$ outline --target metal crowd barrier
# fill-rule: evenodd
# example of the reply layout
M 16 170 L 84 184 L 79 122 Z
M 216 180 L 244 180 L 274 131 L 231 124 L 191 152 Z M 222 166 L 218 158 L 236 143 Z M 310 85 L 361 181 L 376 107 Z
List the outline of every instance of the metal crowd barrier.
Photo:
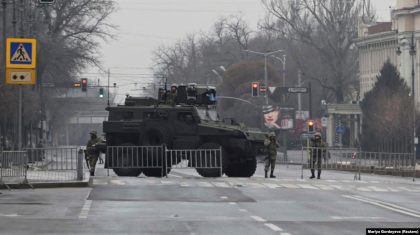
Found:
M 0 185 L 4 185 L 10 190 L 9 186 L 3 182 L 3 177 L 24 177 L 24 179 L 20 184 L 18 187 L 23 184 L 27 184 L 28 185 L 33 189 L 35 188 L 29 183 L 27 179 L 28 161 L 28 156 L 27 151 L 3 151 L 1 154 L 0 180 Z
M 160 146 L 107 146 L 106 163 L 106 169 L 123 168 L 157 168 L 162 170 L 162 176 L 165 176 L 164 172 L 168 172 L 168 169 L 189 169 L 193 168 L 198 169 L 215 169 L 220 170 L 222 176 L 222 153 L 221 149 L 210 149 L 178 150 L 167 149 L 165 145 Z
M 222 175 L 222 151 L 221 147 L 218 149 L 190 149 L 192 150 L 184 149 L 181 150 L 177 149 L 166 149 L 168 163 L 166 166 L 167 168 L 176 169 L 215 169 L 220 170 L 220 175 Z
M 373 174 L 377 173 L 382 174 L 387 174 L 401 176 L 409 176 L 413 175 L 413 181 L 415 181 L 416 159 L 415 155 L 411 153 L 396 153 L 374 152 L 361 152 L 357 157 L 360 172 Z
M 78 150 L 77 146 L 72 148 L 29 148 L 24 150 L 28 152 L 28 163 L 30 167 L 35 167 L 40 168 L 43 170 L 51 170 L 49 171 L 58 170 L 77 170 L 77 164 L 78 160 L 77 153 L 78 155 Z
M 162 177 L 163 175 L 165 157 L 165 147 L 163 146 L 107 146 L 106 163 L 106 169 L 123 168 L 158 168 L 162 170 Z
M 357 159 L 358 153 L 357 149 L 353 148 L 329 148 L 307 147 L 302 147 L 302 163 L 301 178 L 303 179 L 303 169 L 322 170 L 332 170 L 351 171 L 355 172 L 354 180 L 357 178 L 357 173 L 361 173 L 358 170 L 358 163 Z M 320 159 L 320 163 L 318 163 L 318 159 Z M 304 160 L 306 156 L 307 161 Z M 360 180 L 360 174 L 359 177 Z
M 369 173 L 374 174 L 374 173 L 404 176 L 413 176 L 413 181 L 415 181 L 416 167 L 416 158 L 414 154 L 410 153 L 395 153 L 373 152 L 363 152 L 353 148 L 322 148 L 304 147 L 302 150 L 302 172 L 301 177 L 303 180 L 303 169 L 324 170 L 334 170 L 353 171 L 355 172 L 354 179 L 361 179 L 361 173 Z M 317 159 L 321 159 L 322 164 L 318 164 Z M 306 157 L 308 163 L 304 164 L 304 158 Z

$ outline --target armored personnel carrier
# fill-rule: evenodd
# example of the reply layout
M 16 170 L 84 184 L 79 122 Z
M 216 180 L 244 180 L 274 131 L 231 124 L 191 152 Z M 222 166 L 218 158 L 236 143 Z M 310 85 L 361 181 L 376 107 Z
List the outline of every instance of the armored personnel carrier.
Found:
M 222 148 L 222 173 L 230 177 L 251 177 L 255 172 L 257 165 L 256 155 L 262 155 L 264 138 L 267 138 L 267 133 L 262 132 L 258 129 L 246 127 L 244 124 L 236 122 L 234 118 L 221 119 L 216 110 L 217 99 L 215 87 L 188 84 L 177 86 L 177 104 L 166 104 L 162 97 L 164 89 L 159 87 L 158 99 L 147 97 L 135 97 L 127 96 L 124 105 L 106 108 L 109 113 L 108 121 L 103 121 L 103 131 L 106 135 L 106 145 L 102 145 L 101 151 L 105 152 L 106 146 L 160 146 L 164 144 L 170 149 L 218 149 Z M 114 172 L 120 176 L 139 176 L 142 172 L 147 176 L 161 176 L 161 169 L 114 168 Z M 202 177 L 217 177 L 221 176 L 220 170 L 205 168 L 195 168 Z M 112 161 L 108 156 L 107 160 Z

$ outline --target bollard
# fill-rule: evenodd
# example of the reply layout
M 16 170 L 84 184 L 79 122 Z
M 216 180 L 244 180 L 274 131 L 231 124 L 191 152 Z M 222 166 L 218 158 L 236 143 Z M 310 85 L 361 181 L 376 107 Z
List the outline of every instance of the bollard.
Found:
M 77 165 L 77 180 L 83 180 L 83 150 L 81 149 L 80 148 L 78 152 Z

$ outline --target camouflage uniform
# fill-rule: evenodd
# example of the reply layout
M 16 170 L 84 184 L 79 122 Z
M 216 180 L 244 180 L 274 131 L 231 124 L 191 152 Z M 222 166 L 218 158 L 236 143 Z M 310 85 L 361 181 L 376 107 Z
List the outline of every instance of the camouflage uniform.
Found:
M 272 132 L 269 134 L 269 138 L 268 138 L 264 141 L 264 145 L 266 148 L 267 157 L 265 159 L 265 178 L 267 178 L 268 168 L 269 170 L 270 164 L 271 166 L 271 173 L 270 178 L 275 178 L 275 176 L 273 174 L 276 162 L 277 150 L 280 146 L 280 145 L 275 139 L 275 134 L 276 133 Z
M 325 153 L 327 149 L 327 145 L 322 141 L 322 137 L 321 133 L 317 132 L 316 134 L 315 132 L 315 138 L 311 143 L 310 145 L 311 149 L 311 162 L 310 160 L 311 166 L 311 172 L 312 176 L 309 178 L 311 179 L 315 178 L 315 174 L 314 176 L 315 171 L 314 166 L 315 166 L 315 162 L 317 162 L 318 175 L 317 179 L 320 179 L 322 164 L 323 153 Z M 319 139 L 316 138 L 318 135 Z
M 176 84 L 172 84 L 171 87 L 171 89 L 175 87 L 175 90 L 172 90 L 169 92 L 164 93 L 162 99 L 166 101 L 166 104 L 176 105 L 177 103 L 177 89 L 176 91 L 177 86 Z
M 88 156 L 91 173 L 91 176 L 94 176 L 95 168 L 97 162 L 99 157 L 99 151 L 93 146 L 95 145 L 102 142 L 101 138 L 97 137 L 97 133 L 95 130 L 91 130 L 90 132 L 91 136 L 87 144 L 86 151 L 87 149 L 87 156 Z

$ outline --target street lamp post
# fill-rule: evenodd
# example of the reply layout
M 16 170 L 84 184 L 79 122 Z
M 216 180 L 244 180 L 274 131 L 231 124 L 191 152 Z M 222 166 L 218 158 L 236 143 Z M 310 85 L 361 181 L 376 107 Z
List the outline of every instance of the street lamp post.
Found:
M 264 55 L 265 67 L 265 88 L 267 89 L 268 84 L 267 71 L 267 55 L 269 55 L 279 52 L 284 50 L 279 50 L 272 52 L 268 52 L 268 51 L 265 53 L 257 52 L 248 50 L 244 50 L 244 51 L 257 54 L 262 55 Z M 266 93 L 265 98 L 265 102 L 267 106 L 268 104 L 268 96 Z
M 400 41 L 406 40 L 409 41 L 410 45 L 410 49 L 409 53 L 411 57 L 412 66 L 412 70 L 411 74 L 412 78 L 412 89 L 411 96 L 412 94 L 414 108 L 413 109 L 413 127 L 412 146 L 412 151 L 414 155 L 414 159 L 415 158 L 416 150 L 415 144 L 416 130 L 416 123 L 415 118 L 416 120 L 416 113 L 415 115 L 416 109 L 415 90 L 415 85 L 414 87 L 415 82 L 415 78 L 414 61 L 416 53 L 415 47 L 414 34 L 413 32 L 411 39 L 412 40 L 406 39 L 404 36 Z M 397 54 L 399 57 L 402 53 L 402 52 L 398 46 Z

